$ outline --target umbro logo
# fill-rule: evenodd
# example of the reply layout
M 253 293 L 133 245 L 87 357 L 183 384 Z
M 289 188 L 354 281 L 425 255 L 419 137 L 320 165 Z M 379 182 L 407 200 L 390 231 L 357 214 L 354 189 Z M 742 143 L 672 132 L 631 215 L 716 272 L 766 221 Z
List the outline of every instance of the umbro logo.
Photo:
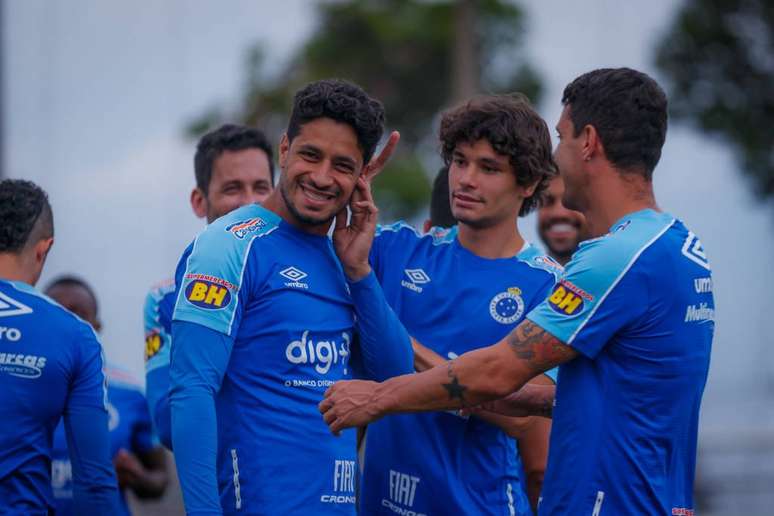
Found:
M 684 256 L 695 263 L 708 270 L 711 270 L 708 260 L 701 243 L 697 236 L 693 233 L 689 232 L 681 251 Z
M 291 266 L 286 268 L 279 272 L 281 276 L 289 280 L 290 280 L 285 286 L 305 289 L 309 288 L 308 284 L 300 281 L 308 276 L 308 274 L 295 267 Z
M 0 292 L 0 317 L 14 316 L 28 314 L 34 312 L 31 308 L 18 301 Z
M 420 293 L 424 290 L 420 285 L 428 284 L 431 280 L 424 270 L 420 269 L 405 269 L 405 274 L 410 281 L 402 280 L 401 285 L 406 288 L 415 292 Z

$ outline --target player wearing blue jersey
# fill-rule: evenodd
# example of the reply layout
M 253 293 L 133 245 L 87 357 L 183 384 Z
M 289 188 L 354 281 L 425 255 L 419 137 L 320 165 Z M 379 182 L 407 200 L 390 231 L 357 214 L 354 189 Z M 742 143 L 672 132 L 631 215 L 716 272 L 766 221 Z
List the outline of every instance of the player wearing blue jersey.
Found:
M 242 205 L 263 202 L 273 190 L 274 180 L 273 152 L 270 144 L 262 132 L 254 128 L 231 124 L 226 124 L 205 134 L 198 142 L 194 160 L 196 186 L 190 194 L 190 203 L 195 214 L 209 223 Z M 145 341 L 146 387 L 148 403 L 155 427 L 161 442 L 171 448 L 169 404 L 169 361 L 172 313 L 175 301 L 175 283 L 171 278 L 153 287 L 146 297 L 143 314 Z
M 146 400 L 136 379 L 129 373 L 113 365 L 109 365 L 104 369 L 108 380 L 108 407 L 111 451 L 120 488 L 132 490 L 139 498 L 154 499 L 162 495 L 168 482 L 165 455 L 153 434 Z M 65 308 L 90 324 L 98 333 L 101 329 L 97 299 L 91 287 L 82 279 L 72 276 L 62 276 L 52 281 L 45 289 L 46 294 Z M 73 507 L 72 470 L 65 435 L 64 425 L 60 424 L 55 430 L 52 457 L 52 483 L 57 515 L 76 514 Z M 125 499 L 121 497 L 122 514 L 129 514 Z
M 118 501 L 115 477 L 110 459 L 105 383 L 102 367 L 102 348 L 95 334 L 89 325 L 34 289 L 53 241 L 53 216 L 46 194 L 32 182 L 16 180 L 0 180 L 0 390 L 3 394 L 3 412 L 0 418 L 0 514 L 38 516 L 49 514 L 55 509 L 51 485 L 51 452 L 54 430 L 60 419 L 64 420 L 72 467 L 74 505 L 79 514 L 107 515 L 115 513 Z
M 336 380 L 358 376 L 381 379 L 413 370 L 409 337 L 385 302 L 374 276 L 348 283 L 333 248 L 344 252 L 369 236 L 358 227 L 375 227 L 376 211 L 363 175 L 382 167 L 398 140 L 395 132 L 379 157 L 368 163 L 383 132 L 384 114 L 382 106 L 350 82 L 328 80 L 312 83 L 296 93 L 287 132 L 281 139 L 279 158 L 281 172 L 278 187 L 261 206 L 253 204 L 234 211 L 207 226 L 182 257 L 176 277 L 179 288 L 173 319 L 170 396 L 173 444 L 187 512 L 191 514 L 354 514 L 355 434 L 347 431 L 344 439 L 334 439 L 318 416 L 316 407 L 325 389 Z M 359 307 L 355 318 L 352 295 L 374 300 Z M 332 240 L 326 235 L 335 216 L 337 221 Z M 346 223 L 347 205 L 352 209 L 352 221 Z
M 396 412 L 450 409 L 503 397 L 523 386 L 530 378 L 560 363 L 548 465 L 540 514 L 633 514 L 692 514 L 699 408 L 707 376 L 714 325 L 714 306 L 710 268 L 699 239 L 678 220 L 657 208 L 652 187 L 652 173 L 660 157 L 667 127 L 667 98 L 655 81 L 643 73 L 624 68 L 594 70 L 575 79 L 563 92 L 564 109 L 557 125 L 560 141 L 554 155 L 565 183 L 564 206 L 584 213 L 593 239 L 582 243 L 553 292 L 509 336 L 493 346 L 468 353 L 446 365 L 419 374 L 394 378 L 381 384 L 364 381 L 342 382 L 330 388 L 319 408 L 334 433 Z M 524 407 L 529 401 L 550 402 L 533 408 L 551 413 L 551 396 L 540 399 L 546 388 L 516 394 Z
M 368 275 L 372 266 L 388 300 L 411 335 L 423 344 L 415 343 L 415 366 L 420 372 L 469 351 L 474 343 L 494 343 L 506 336 L 530 311 L 546 298 L 561 268 L 521 237 L 516 220 L 534 209 L 550 178 L 556 173 L 548 127 L 522 95 L 479 96 L 443 114 L 440 133 L 443 157 L 449 167 L 445 199 L 458 223 L 455 231 L 420 235 L 409 225 L 400 223 L 378 229 L 370 254 L 370 264 L 364 263 L 360 275 Z M 482 411 L 469 420 L 450 413 L 440 413 L 390 416 L 369 426 L 365 454 L 361 509 L 366 514 L 412 511 L 417 514 L 533 514 L 521 483 L 523 474 L 513 437 L 517 437 L 527 465 L 532 506 L 536 505 L 547 460 L 550 419 L 539 417 L 522 420 Z M 541 375 L 533 381 L 553 386 L 553 380 Z

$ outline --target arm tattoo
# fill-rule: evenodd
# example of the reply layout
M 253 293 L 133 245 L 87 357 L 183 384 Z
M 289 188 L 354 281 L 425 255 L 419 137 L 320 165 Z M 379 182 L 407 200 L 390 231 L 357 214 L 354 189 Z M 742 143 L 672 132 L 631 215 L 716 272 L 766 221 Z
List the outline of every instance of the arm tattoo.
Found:
M 452 382 L 441 384 L 447 391 L 449 395 L 449 399 L 452 400 L 459 399 L 462 405 L 465 406 L 464 392 L 468 387 L 460 383 L 458 378 L 453 370 L 454 360 L 448 361 L 447 373 Z
M 577 352 L 529 320 L 525 320 L 508 335 L 508 342 L 514 352 L 520 359 L 525 360 L 536 373 L 542 372 L 576 357 Z

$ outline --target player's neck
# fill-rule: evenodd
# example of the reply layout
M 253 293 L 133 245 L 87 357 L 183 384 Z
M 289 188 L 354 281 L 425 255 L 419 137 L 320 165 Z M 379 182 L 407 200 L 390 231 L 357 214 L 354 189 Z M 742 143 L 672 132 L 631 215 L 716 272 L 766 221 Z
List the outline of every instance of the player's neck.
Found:
M 608 182 L 603 188 L 598 188 L 594 199 L 590 199 L 589 206 L 584 212 L 592 238 L 606 234 L 615 223 L 627 215 L 636 212 L 646 209 L 660 210 L 657 205 L 652 187 L 652 182 L 637 178 L 622 176 L 621 180 Z
M 24 266 L 24 263 L 20 256 L 12 253 L 0 253 L 0 279 L 11 281 L 17 281 L 29 284 L 34 284 L 34 278 L 28 272 Z
M 520 234 L 514 217 L 513 223 L 503 223 L 487 227 L 476 227 L 460 222 L 458 226 L 458 240 L 465 249 L 480 257 L 490 259 L 509 258 L 518 254 L 524 246 L 524 240 Z

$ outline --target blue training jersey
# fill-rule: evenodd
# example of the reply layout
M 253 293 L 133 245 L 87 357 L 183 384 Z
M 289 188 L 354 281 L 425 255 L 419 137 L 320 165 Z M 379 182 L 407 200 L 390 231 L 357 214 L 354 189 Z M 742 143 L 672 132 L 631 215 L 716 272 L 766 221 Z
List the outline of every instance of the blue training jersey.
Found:
M 101 346 L 91 326 L 26 284 L 0 280 L 0 390 L 4 398 L 2 416 L 0 420 L 0 513 L 25 516 L 49 514 L 54 508 L 51 480 L 51 454 L 54 429 L 63 417 L 71 453 L 74 498 L 79 514 L 114 514 L 117 501 L 116 481 L 109 452 L 108 418 Z
M 529 244 L 515 257 L 502 259 L 483 259 L 462 247 L 454 229 L 447 231 L 435 229 L 423 236 L 412 227 L 403 223 L 378 228 L 371 254 L 371 263 L 388 301 L 413 337 L 446 359 L 451 359 L 473 349 L 493 344 L 505 337 L 529 311 L 543 301 L 554 285 L 562 267 Z M 363 514 L 459 514 L 528 515 L 531 510 L 520 480 L 523 475 L 514 440 L 497 427 L 478 418 L 463 419 L 449 411 L 388 416 L 369 426 L 365 454 L 361 507 Z
M 368 355 L 362 340 L 355 341 L 355 315 L 349 288 L 329 238 L 304 233 L 258 205 L 245 205 L 209 225 L 183 256 L 176 281 L 179 287 L 172 325 L 191 323 L 229 337 L 230 357 L 219 390 L 214 385 L 217 420 L 217 476 L 221 507 L 227 514 L 354 514 L 355 454 L 355 430 L 344 430 L 340 437 L 333 437 L 316 408 L 325 390 L 338 380 L 351 379 L 359 358 Z M 176 383 L 176 361 L 197 344 L 195 340 L 174 343 L 171 368 L 173 432 L 179 471 L 190 465 L 181 463 L 179 438 L 189 437 L 180 426 L 175 389 L 184 389 Z M 197 472 L 181 478 L 187 510 L 196 498 Z
M 168 280 L 154 286 L 146 296 L 143 313 L 145 344 L 145 370 L 147 401 L 154 429 L 162 444 L 171 449 L 169 395 L 169 368 L 172 330 L 171 326 L 176 294 L 174 280 Z
M 670 215 L 645 209 L 628 215 L 617 222 L 606 236 L 582 243 L 550 297 L 527 317 L 579 353 L 578 357 L 560 367 L 547 471 L 539 513 L 548 515 L 693 514 L 693 487 L 700 402 L 707 377 L 714 326 L 714 306 L 710 267 L 698 238 Z
M 108 429 L 110 433 L 110 453 L 112 458 L 122 449 L 138 454 L 150 452 L 157 445 L 152 430 L 147 404 L 141 388 L 136 379 L 127 371 L 109 364 L 105 370 L 108 381 Z M 52 457 L 52 484 L 56 507 L 56 516 L 78 515 L 73 506 L 72 469 L 67 446 L 64 425 L 60 423 L 55 430 Z M 120 514 L 128 516 L 130 513 L 122 492 Z

